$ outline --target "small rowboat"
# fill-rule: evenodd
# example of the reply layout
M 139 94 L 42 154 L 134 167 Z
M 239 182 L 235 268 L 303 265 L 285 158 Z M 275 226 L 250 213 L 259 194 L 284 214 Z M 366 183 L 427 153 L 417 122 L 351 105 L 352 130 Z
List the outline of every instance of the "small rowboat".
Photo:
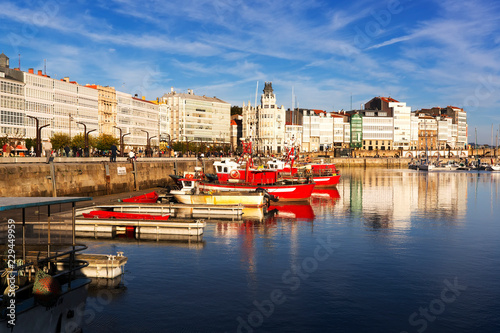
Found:
M 121 200 L 124 202 L 143 203 L 156 203 L 159 197 L 157 193 L 155 191 L 141 195 Z
M 84 218 L 103 219 L 123 219 L 144 220 L 167 221 L 171 215 L 153 215 L 149 214 L 129 213 L 125 213 L 110 211 L 105 211 L 99 210 L 101 211 L 92 211 L 88 213 L 84 213 L 82 214 Z

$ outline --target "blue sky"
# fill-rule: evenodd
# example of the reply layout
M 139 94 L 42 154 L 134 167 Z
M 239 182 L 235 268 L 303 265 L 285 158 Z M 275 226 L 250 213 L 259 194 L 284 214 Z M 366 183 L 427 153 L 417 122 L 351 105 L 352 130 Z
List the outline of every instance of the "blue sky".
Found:
M 23 71 L 29 68 L 42 69 L 46 58 L 47 75 L 58 78 L 67 76 L 81 84 L 92 83 L 114 86 L 118 90 L 155 99 L 174 87 L 177 92 L 192 89 L 199 95 L 216 96 L 234 105 L 254 100 L 257 81 L 260 95 L 265 81 L 272 81 L 278 104 L 292 107 L 292 86 L 299 107 L 330 110 L 350 109 L 352 104 L 354 108 L 376 96 L 390 96 L 416 109 L 451 105 L 465 108 L 469 118 L 469 141 L 473 141 L 476 127 L 480 143 L 491 143 L 491 125 L 494 124 L 494 141 L 500 124 L 499 100 L 500 96 L 500 3 L 492 1 L 455 1 L 451 0 L 347 1 L 290 0 L 286 1 L 196 0 L 70 0 L 25 1 L 0 0 L 0 49 L 11 58 L 11 67 L 17 67 L 19 52 Z

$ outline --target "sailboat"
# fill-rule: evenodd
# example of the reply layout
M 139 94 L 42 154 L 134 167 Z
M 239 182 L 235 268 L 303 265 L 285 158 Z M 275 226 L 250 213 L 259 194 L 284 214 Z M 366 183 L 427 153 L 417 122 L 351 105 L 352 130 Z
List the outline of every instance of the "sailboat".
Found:
M 429 171 L 433 170 L 435 166 L 429 163 L 428 152 L 427 138 L 426 123 L 424 118 L 424 130 L 426 137 L 425 141 L 426 143 L 425 155 L 425 159 L 421 159 L 420 162 L 417 163 L 417 166 L 418 170 Z

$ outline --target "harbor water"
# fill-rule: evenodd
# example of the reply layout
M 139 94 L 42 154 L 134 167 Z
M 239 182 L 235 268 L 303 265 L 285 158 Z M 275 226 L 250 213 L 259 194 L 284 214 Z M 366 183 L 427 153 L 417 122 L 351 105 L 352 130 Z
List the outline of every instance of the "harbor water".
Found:
M 85 312 L 83 332 L 380 332 L 500 332 L 500 173 L 482 172 L 423 172 L 399 169 L 342 169 L 342 177 L 337 189 L 317 190 L 309 203 L 273 206 L 270 213 L 261 220 L 248 214 L 242 221 L 209 221 L 201 242 L 136 241 L 132 239 L 104 240 L 80 239 L 90 247 L 88 253 L 112 253 L 123 251 L 128 260 L 121 284 L 105 287 L 91 287 Z

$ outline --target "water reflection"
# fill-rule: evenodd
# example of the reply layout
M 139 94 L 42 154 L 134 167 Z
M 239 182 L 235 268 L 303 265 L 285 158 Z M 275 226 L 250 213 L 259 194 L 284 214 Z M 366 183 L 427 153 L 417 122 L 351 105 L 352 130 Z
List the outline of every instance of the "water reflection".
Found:
M 442 223 L 454 225 L 461 223 L 465 218 L 468 196 L 468 185 L 467 178 L 471 174 L 456 172 L 434 172 L 428 173 L 405 170 L 363 169 L 351 169 L 346 172 L 338 187 L 341 198 L 338 205 L 351 214 L 362 218 L 366 226 L 376 229 L 382 228 L 407 229 L 411 227 L 413 221 L 417 220 L 423 216 L 427 219 L 438 220 Z
M 315 219 L 315 214 L 311 206 L 308 202 L 303 202 L 305 203 L 299 202 L 301 203 L 272 205 L 267 209 L 270 211 L 275 211 L 275 216 L 271 219 L 278 220 L 288 219 L 291 220 L 305 220 L 311 222 Z

